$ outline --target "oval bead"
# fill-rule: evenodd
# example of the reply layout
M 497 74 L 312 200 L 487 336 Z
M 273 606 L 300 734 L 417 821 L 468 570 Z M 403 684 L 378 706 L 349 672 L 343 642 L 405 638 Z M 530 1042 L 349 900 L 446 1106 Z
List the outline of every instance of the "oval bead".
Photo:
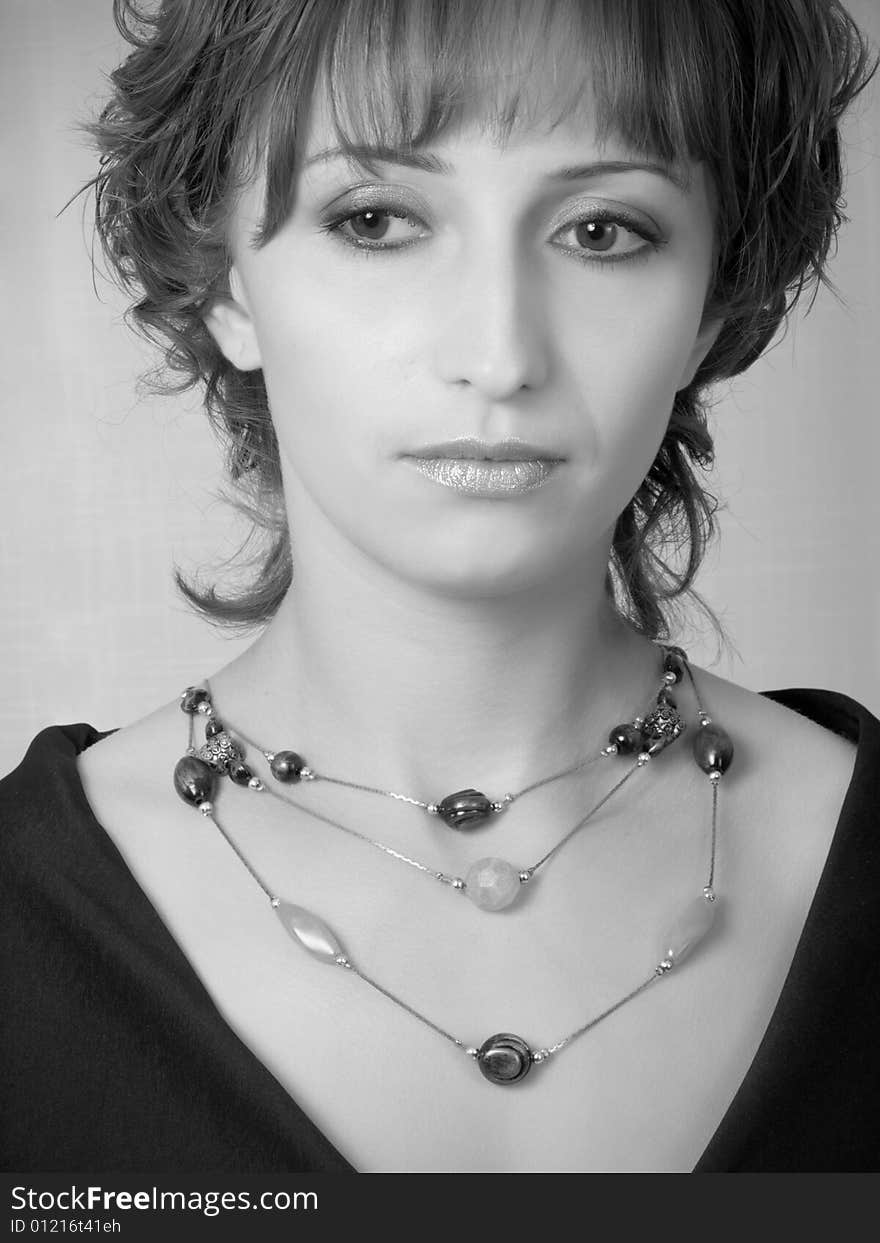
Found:
M 477 1060 L 481 1072 L 489 1081 L 502 1086 L 519 1082 L 529 1073 L 533 1060 L 533 1054 L 527 1043 L 517 1036 L 510 1033 L 498 1033 L 485 1041 L 478 1051 Z
M 275 753 L 270 763 L 270 769 L 274 778 L 283 783 L 295 783 L 299 781 L 302 770 L 306 767 L 306 763 L 302 756 L 292 750 L 285 750 Z
M 181 799 L 195 806 L 211 799 L 216 785 L 216 772 L 207 762 L 194 756 L 185 756 L 176 763 L 173 778 L 175 789 Z
M 247 764 L 236 760 L 230 763 L 228 770 L 228 774 L 231 780 L 235 783 L 242 786 L 246 786 L 254 776 L 253 772 Z
M 199 704 L 204 704 L 209 702 L 209 697 L 208 693 L 205 689 L 198 687 L 187 687 L 181 696 L 180 703 L 181 710 L 189 714 L 195 714 L 199 709 Z
M 694 738 L 693 749 L 694 758 L 701 769 L 707 773 L 713 771 L 726 772 L 732 763 L 734 748 L 731 738 L 719 725 L 711 724 L 699 729 Z
M 465 877 L 465 892 L 472 902 L 482 910 L 493 911 L 504 909 L 516 899 L 521 889 L 520 870 L 501 858 L 488 857 L 476 861 L 470 868 Z
M 461 829 L 469 828 L 483 822 L 493 813 L 493 802 L 482 792 L 469 788 L 447 796 L 437 804 L 437 813 L 444 822 L 452 828 Z
M 623 723 L 615 727 L 608 736 L 609 745 L 615 746 L 618 754 L 625 755 L 634 754 L 642 750 L 643 740 L 641 730 L 629 723 Z
M 275 909 L 278 916 L 289 935 L 310 953 L 323 961 L 333 962 L 344 952 L 334 933 L 325 923 L 306 909 L 284 901 L 279 901 Z
M 713 927 L 719 903 L 701 897 L 695 900 L 686 907 L 674 924 L 667 938 L 665 957 L 677 965 L 684 960 L 709 933 Z
M 663 666 L 665 672 L 670 672 L 675 674 L 675 678 L 676 684 L 680 682 L 684 676 L 686 665 L 686 656 L 682 648 L 670 647 L 665 650 Z

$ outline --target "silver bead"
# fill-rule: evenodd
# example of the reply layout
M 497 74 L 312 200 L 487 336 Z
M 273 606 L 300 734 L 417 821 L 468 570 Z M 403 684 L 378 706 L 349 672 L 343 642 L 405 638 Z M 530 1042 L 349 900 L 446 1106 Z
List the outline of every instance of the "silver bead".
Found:
M 533 1052 L 532 1057 L 532 1061 L 537 1064 L 542 1063 L 548 1059 L 550 1055 L 548 1049 L 540 1049 Z
M 526 884 L 532 877 L 533 873 L 533 869 L 525 869 L 519 872 L 519 879 L 521 883 Z
M 262 781 L 257 777 L 252 777 L 248 782 L 248 788 L 255 790 L 263 790 L 264 788 Z
M 202 814 L 204 816 L 211 816 L 213 811 L 213 805 L 210 801 L 206 800 L 198 805 L 198 809 Z
M 425 809 L 428 814 L 436 817 L 439 813 L 439 809 L 437 805 L 438 804 L 430 803 L 426 805 Z
M 610 744 L 601 750 L 601 755 L 607 757 L 616 755 L 618 751 L 617 744 Z
M 638 757 L 637 761 L 637 765 L 641 767 L 645 766 L 651 759 L 651 755 L 647 752 L 642 752 Z
M 201 701 L 197 706 L 197 712 L 203 715 L 210 716 L 213 714 L 213 709 L 210 703 L 206 701 Z
M 344 954 L 338 954 L 334 959 L 335 964 L 344 968 L 351 969 L 352 964 L 350 962 Z
M 671 671 L 666 671 L 663 676 L 663 680 L 665 684 L 670 685 L 675 684 L 677 679 L 675 673 Z
M 711 716 L 704 712 L 699 712 L 700 724 L 701 727 L 706 726 L 712 724 L 712 720 Z
M 270 904 L 273 909 L 277 909 L 280 905 L 281 900 L 277 897 L 272 897 L 270 900 Z
M 465 1053 L 471 1058 L 476 1059 L 479 1055 L 479 1049 L 473 1047 L 469 1047 L 465 1049 Z
M 659 976 L 664 975 L 672 969 L 673 963 L 668 959 L 663 959 L 655 969 L 655 974 Z
M 716 895 L 713 888 L 710 885 L 703 888 L 703 896 L 707 902 L 714 902 L 716 899 Z
M 456 890 L 462 891 L 466 888 L 465 883 L 463 879 L 458 877 L 454 877 L 451 882 L 451 887 Z
M 271 752 L 263 752 L 265 759 L 271 764 L 275 758 L 275 754 Z
M 717 783 L 721 780 L 722 774 L 719 770 L 713 770 L 708 774 L 708 778 L 713 784 Z
M 505 810 L 506 806 L 505 802 L 500 801 L 492 802 L 492 809 L 493 813 L 497 814 L 501 814 Z
M 307 781 L 314 780 L 316 775 L 312 770 L 307 767 L 303 767 L 300 773 L 300 778 Z
M 640 716 L 633 717 L 632 725 L 636 728 L 641 727 L 644 723 L 644 717 Z

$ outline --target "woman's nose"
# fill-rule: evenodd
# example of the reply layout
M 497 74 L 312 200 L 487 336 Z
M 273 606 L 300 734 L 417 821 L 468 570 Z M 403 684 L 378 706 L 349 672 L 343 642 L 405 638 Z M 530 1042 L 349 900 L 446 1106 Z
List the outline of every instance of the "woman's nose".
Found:
M 445 383 L 470 386 L 489 401 L 509 399 L 521 391 L 539 389 L 548 377 L 548 327 L 536 277 L 528 263 L 504 248 L 475 256 L 464 256 L 446 276 L 446 295 L 436 338 L 436 370 Z

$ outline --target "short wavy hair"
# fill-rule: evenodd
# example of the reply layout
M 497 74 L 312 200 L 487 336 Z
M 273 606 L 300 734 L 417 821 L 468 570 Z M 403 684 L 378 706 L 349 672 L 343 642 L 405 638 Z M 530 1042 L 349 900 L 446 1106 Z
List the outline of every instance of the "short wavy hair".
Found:
M 245 587 L 225 594 L 176 578 L 187 599 L 213 620 L 247 628 L 270 619 L 291 584 L 293 569 L 281 489 L 279 455 L 261 372 L 240 371 L 223 356 L 204 323 L 210 299 L 228 291 L 227 223 L 236 191 L 255 168 L 248 154 L 261 149 L 267 188 L 258 244 L 271 240 L 291 209 L 310 107 L 318 84 L 327 91 L 341 146 L 426 144 L 464 116 L 480 116 L 504 134 L 525 120 L 522 85 L 530 57 L 511 45 L 511 6 L 531 31 L 582 50 L 583 75 L 557 84 L 559 119 L 576 107 L 588 78 L 600 133 L 617 133 L 634 149 L 674 162 L 683 156 L 704 163 L 717 191 L 716 262 L 705 310 L 725 323 L 690 385 L 677 394 L 662 444 L 646 478 L 616 522 L 605 586 L 618 613 L 643 635 L 667 638 L 672 603 L 686 593 L 699 600 L 691 586 L 715 527 L 716 501 L 701 480 L 714 455 L 707 415 L 710 386 L 745 370 L 765 350 L 800 297 L 823 282 L 837 231 L 843 220 L 840 117 L 876 71 L 877 58 L 838 0 L 450 0 L 168 0 L 159 4 L 114 0 L 114 20 L 134 50 L 112 76 L 112 95 L 92 129 L 101 152 L 100 170 L 94 179 L 96 227 L 111 270 L 133 296 L 132 320 L 163 352 L 162 383 L 172 391 L 200 384 L 212 422 L 227 446 L 229 470 L 242 506 L 264 538 Z

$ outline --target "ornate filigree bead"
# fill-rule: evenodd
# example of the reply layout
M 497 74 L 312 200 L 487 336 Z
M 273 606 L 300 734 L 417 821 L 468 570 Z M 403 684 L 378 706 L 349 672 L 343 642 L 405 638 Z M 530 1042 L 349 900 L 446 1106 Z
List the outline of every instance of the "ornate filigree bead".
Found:
M 673 705 L 658 701 L 657 707 L 646 717 L 642 727 L 642 731 L 645 741 L 654 752 L 674 742 L 683 731 L 686 726 L 677 710 Z
M 495 810 L 493 802 L 482 792 L 469 788 L 446 796 L 437 805 L 437 813 L 446 824 L 455 829 L 470 829 L 484 822 Z
M 197 753 L 198 757 L 222 773 L 228 772 L 230 765 L 242 759 L 242 751 L 239 745 L 224 729 L 220 732 L 211 737 L 206 738 L 206 742 Z

